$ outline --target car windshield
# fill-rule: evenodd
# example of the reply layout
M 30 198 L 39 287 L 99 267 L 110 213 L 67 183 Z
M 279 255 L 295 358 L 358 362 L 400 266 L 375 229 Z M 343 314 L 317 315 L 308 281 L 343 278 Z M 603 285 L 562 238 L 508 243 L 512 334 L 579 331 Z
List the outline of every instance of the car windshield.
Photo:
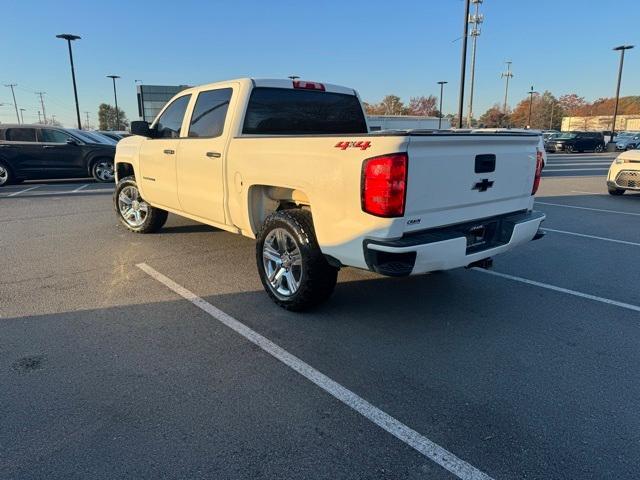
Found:
M 572 139 L 576 137 L 576 134 L 572 133 L 562 133 L 556 138 L 561 139 Z
M 117 143 L 114 140 L 100 134 L 92 132 L 84 131 L 76 129 L 69 129 L 73 134 L 79 137 L 83 140 L 89 143 L 96 143 L 110 145 L 114 145 Z

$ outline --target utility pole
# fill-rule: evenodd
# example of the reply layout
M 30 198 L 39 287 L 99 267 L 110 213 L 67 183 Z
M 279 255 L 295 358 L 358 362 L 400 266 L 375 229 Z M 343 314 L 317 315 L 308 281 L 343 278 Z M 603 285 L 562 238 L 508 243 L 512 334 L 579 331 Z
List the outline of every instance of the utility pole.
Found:
M 117 99 L 116 84 L 115 80 L 119 78 L 120 78 L 120 76 L 114 75 L 107 75 L 107 78 L 111 78 L 113 82 L 114 98 L 115 102 L 116 124 L 116 130 L 120 130 L 119 115 Z
M 458 108 L 458 128 L 462 128 L 463 122 L 462 118 L 463 114 L 464 98 L 465 85 L 466 65 L 467 44 L 468 36 L 469 13 L 470 7 L 470 0 L 465 0 L 465 6 L 464 21 L 462 42 L 461 67 L 459 97 Z
M 619 67 L 617 83 L 615 105 L 613 117 L 612 121 L 611 134 L 611 138 L 610 143 L 613 143 L 614 138 L 615 134 L 617 115 L 618 109 L 619 97 L 621 84 L 622 74 L 624 62 L 625 51 L 635 47 L 632 45 L 623 45 L 613 48 L 614 51 L 620 51 L 621 53 Z
M 38 110 L 38 123 L 40 124 L 42 123 L 41 114 L 40 110 Z
M 444 85 L 448 83 L 447 81 L 438 81 L 440 82 L 436 82 L 440 85 L 440 89 L 439 110 L 439 120 L 438 127 L 439 131 L 441 129 L 443 114 L 442 110 L 443 100 L 443 93 Z
M 531 129 L 531 125 L 532 107 L 534 93 L 535 94 L 539 93 L 533 89 L 533 84 L 529 92 L 527 92 L 530 97 L 529 107 L 528 120 L 527 124 L 528 122 L 527 128 Z
M 512 62 L 510 61 L 506 61 L 507 67 L 507 71 L 501 74 L 501 78 L 506 78 L 505 92 L 503 108 L 503 112 L 506 116 L 507 111 L 508 91 L 510 78 L 513 78 L 514 74 L 511 71 L 511 66 Z
M 52 114 L 51 118 L 52 116 L 51 123 L 54 124 L 55 124 L 56 118 L 55 120 L 56 115 L 55 114 Z
M 15 84 L 6 84 L 5 87 L 9 87 L 10 88 L 12 92 L 13 102 L 15 110 L 18 123 L 19 125 L 20 123 L 20 117 L 18 112 L 18 108 L 15 95 L 14 88 L 14 87 L 18 85 L 14 83 Z
M 74 64 L 72 52 L 71 42 L 82 38 L 76 35 L 70 34 L 60 34 L 55 37 L 66 40 L 68 43 L 68 49 L 70 61 L 74 94 L 75 100 L 77 119 L 77 123 L 79 131 L 82 129 L 81 124 L 79 107 L 77 91 Z
M 470 34 L 472 38 L 472 57 L 471 62 L 470 85 L 469 101 L 467 119 L 467 127 L 471 129 L 471 125 L 473 114 L 473 98 L 474 94 L 475 72 L 477 41 L 478 36 L 481 34 L 481 25 L 484 19 L 483 15 L 479 13 L 479 8 L 483 1 L 484 0 L 471 0 L 475 5 L 475 13 L 470 17 L 469 21 L 473 26 Z
M 46 114 L 45 103 L 44 105 L 43 95 L 47 92 L 35 92 L 37 96 L 38 95 L 39 95 L 41 104 L 43 117 L 44 121 L 44 124 L 47 124 L 47 119 Z
M 23 108 L 21 108 L 19 109 L 21 116 L 21 122 L 22 124 L 26 123 L 24 121 L 24 112 L 27 110 Z
M 86 111 L 84 112 L 86 116 L 85 127 L 87 129 L 89 129 L 89 123 L 90 125 L 89 118 L 89 113 L 90 112 Z

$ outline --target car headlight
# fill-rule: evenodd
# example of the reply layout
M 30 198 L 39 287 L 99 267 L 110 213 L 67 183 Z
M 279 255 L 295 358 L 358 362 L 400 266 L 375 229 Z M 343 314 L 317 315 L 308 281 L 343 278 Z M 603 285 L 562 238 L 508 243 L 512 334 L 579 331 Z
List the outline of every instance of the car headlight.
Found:
M 616 164 L 623 164 L 625 163 L 625 159 L 620 157 L 617 157 L 615 161 Z

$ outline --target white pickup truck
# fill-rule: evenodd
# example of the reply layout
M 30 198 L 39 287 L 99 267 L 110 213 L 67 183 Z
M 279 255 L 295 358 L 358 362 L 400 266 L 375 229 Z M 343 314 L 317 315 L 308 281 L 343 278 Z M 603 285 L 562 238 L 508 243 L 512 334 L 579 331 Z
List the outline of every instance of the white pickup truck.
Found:
M 117 185 L 114 197 L 115 209 L 121 222 L 132 232 L 147 233 L 161 229 L 169 212 L 255 239 L 257 266 L 265 290 L 278 305 L 291 310 L 304 310 L 327 299 L 335 287 L 338 269 L 345 266 L 371 270 L 384 275 L 403 276 L 473 265 L 487 266 L 491 257 L 543 235 L 539 228 L 545 214 L 533 210 L 533 201 L 540 179 L 542 158 L 537 135 L 524 133 L 456 133 L 452 131 L 395 131 L 370 134 L 359 97 L 352 88 L 306 81 L 239 79 L 186 89 L 169 101 L 152 124 L 132 121 L 132 136 L 118 142 L 115 160 Z

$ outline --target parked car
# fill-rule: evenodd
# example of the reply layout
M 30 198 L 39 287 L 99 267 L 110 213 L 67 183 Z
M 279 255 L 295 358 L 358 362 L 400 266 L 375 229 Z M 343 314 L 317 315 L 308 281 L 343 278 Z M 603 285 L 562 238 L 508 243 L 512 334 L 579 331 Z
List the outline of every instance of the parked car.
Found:
M 616 140 L 616 150 L 623 151 L 627 150 L 634 149 L 640 144 L 640 132 L 624 132 L 624 135 L 619 135 Z
M 351 88 L 314 82 L 246 78 L 185 89 L 168 102 L 153 123 L 134 121 L 131 128 L 136 135 L 118 142 L 116 157 L 117 188 L 113 197 L 115 212 L 120 222 L 133 233 L 148 233 L 161 229 L 170 212 L 237 234 L 256 239 L 256 264 L 264 288 L 275 303 L 289 310 L 303 310 L 326 300 L 335 288 L 338 269 L 347 266 L 371 270 L 387 276 L 406 276 L 466 266 L 489 267 L 493 256 L 543 236 L 539 228 L 546 215 L 533 209 L 544 157 L 538 149 L 540 135 L 524 132 L 397 131 L 370 133 L 358 94 Z
M 75 135 L 80 137 L 88 142 L 94 143 L 105 144 L 115 146 L 117 143 L 117 141 L 110 137 L 104 135 L 95 131 L 90 131 L 75 129 L 65 129 Z
M 116 141 L 116 142 L 131 135 L 129 132 L 123 131 L 106 131 L 101 130 L 95 132 L 105 136 L 106 136 Z
M 115 153 L 115 145 L 100 142 L 87 136 L 82 132 L 77 133 L 60 127 L 47 126 L 38 124 L 32 125 L 0 124 L 0 186 L 23 181 L 28 179 L 61 178 L 93 176 L 98 182 L 110 182 L 114 180 L 113 164 Z
M 591 132 L 573 131 L 563 133 L 556 138 L 546 143 L 545 148 L 547 152 L 559 152 L 563 151 L 567 153 L 582 152 L 587 151 L 602 152 L 605 147 L 604 135 L 600 132 Z
M 621 195 L 627 190 L 640 191 L 640 145 L 634 149 L 628 150 L 618 156 L 614 161 L 610 167 L 607 178 L 607 185 L 609 194 L 614 195 Z

